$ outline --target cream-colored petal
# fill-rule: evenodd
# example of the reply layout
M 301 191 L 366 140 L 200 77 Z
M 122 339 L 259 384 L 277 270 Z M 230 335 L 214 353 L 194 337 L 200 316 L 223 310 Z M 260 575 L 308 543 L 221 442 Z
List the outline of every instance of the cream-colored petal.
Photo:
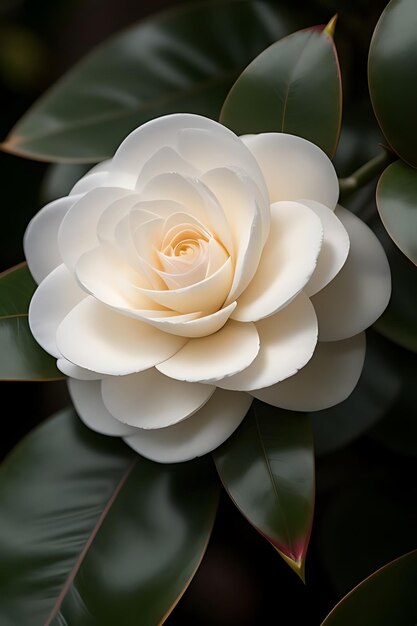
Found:
M 169 358 L 185 345 L 187 339 L 165 333 L 142 322 L 122 315 L 97 302 L 93 297 L 87 297 L 69 313 L 58 328 L 57 337 L 58 349 L 66 359 L 83 368 L 104 374 L 115 375 L 125 375 L 145 370 Z
M 121 220 L 127 216 L 140 202 L 140 194 L 130 193 L 116 200 L 107 206 L 100 216 L 97 222 L 97 236 L 100 242 L 114 244 L 116 240 L 115 235 L 117 227 Z M 149 219 L 150 215 L 146 218 Z
M 60 324 L 65 317 L 78 303 L 88 296 L 79 286 L 64 264 L 61 264 L 42 281 L 33 295 L 29 308 L 29 325 L 32 333 L 36 340 L 47 352 L 56 357 L 60 357 L 60 352 L 57 347 L 56 340 L 56 333 Z
M 242 421 L 251 405 L 252 399 L 250 395 L 238 392 L 230 392 L 218 389 L 201 409 L 191 417 L 177 424 L 166 428 L 155 430 L 138 430 L 137 434 L 125 438 L 125 442 L 141 455 L 158 462 L 169 463 L 186 461 L 203 455 L 213 450 L 223 443 L 236 429 Z
M 102 393 L 104 404 L 113 416 L 122 422 L 138 428 L 150 429 L 163 428 L 179 422 L 189 417 L 201 408 L 209 399 L 215 391 L 214 386 L 197 383 L 181 382 L 165 376 L 153 368 L 129 376 L 109 377 L 102 382 Z
M 304 293 L 300 293 L 290 304 L 276 314 L 256 323 L 256 327 L 260 338 L 260 350 L 254 361 L 243 371 L 233 376 L 218 381 L 218 386 L 226 389 L 246 391 L 267 387 L 292 376 L 309 362 L 316 346 L 318 329 L 316 316 L 312 305 L 309 299 Z
M 83 422 L 91 429 L 99 433 L 111 436 L 126 436 L 136 434 L 136 429 L 120 422 L 109 413 L 103 402 L 101 394 L 101 383 L 99 380 L 95 381 L 83 381 L 72 379 L 68 379 L 68 385 L 69 391 L 77 413 Z
M 206 313 L 212 313 L 221 308 L 226 298 L 231 286 L 233 277 L 233 270 L 230 257 L 217 272 L 198 283 L 180 289 L 152 290 L 139 288 L 140 292 L 145 296 L 163 307 L 169 308 L 176 312 L 185 313 L 189 313 L 202 310 Z
M 217 168 L 206 173 L 202 178 L 216 196 L 224 211 L 229 224 L 233 242 L 234 253 L 233 257 L 235 268 L 233 282 L 226 303 L 227 304 L 237 299 L 249 284 L 256 272 L 261 256 L 263 245 L 267 238 L 270 228 L 270 209 L 269 205 L 259 207 L 252 189 L 245 182 L 244 177 L 236 172 L 226 168 Z
M 130 192 L 125 189 L 109 187 L 103 188 L 94 189 L 83 196 L 72 206 L 63 219 L 58 232 L 58 246 L 64 262 L 71 271 L 74 268 L 76 263 L 83 253 L 97 246 L 99 242 L 97 234 L 97 228 L 98 222 L 104 211 L 114 202 L 128 195 Z
M 83 381 L 100 380 L 102 379 L 104 375 L 81 368 L 75 365 L 69 361 L 63 358 L 59 358 L 57 361 L 57 366 L 60 371 L 67 376 L 71 378 Z
M 232 316 L 235 320 L 244 321 L 256 321 L 275 313 L 288 304 L 306 285 L 313 273 L 321 247 L 323 234 L 321 222 L 317 215 L 310 209 L 301 203 L 289 201 L 271 204 L 271 227 L 269 236 L 261 257 L 256 274 L 247 288 L 238 300 L 238 305 Z
M 283 133 L 264 133 L 257 135 L 249 135 L 242 137 L 242 140 L 255 156 L 263 174 L 267 185 L 271 203 L 283 200 L 298 200 L 302 198 L 307 198 L 321 203 L 333 210 L 336 205 L 339 194 L 339 185 L 335 170 L 329 158 L 319 147 L 303 138 Z
M 389 265 L 384 251 L 377 238 L 367 225 L 352 213 L 342 207 L 337 207 L 336 214 L 343 224 L 347 231 L 350 239 L 350 250 L 344 266 L 331 283 L 312 298 L 319 322 L 319 341 L 334 341 L 350 337 L 368 328 L 382 313 L 388 304 L 391 293 L 391 281 Z
M 198 177 L 198 170 L 192 165 L 192 161 L 188 162 L 181 157 L 176 150 L 171 147 L 164 146 L 156 151 L 153 155 L 149 157 L 141 169 L 136 185 L 137 190 L 141 190 L 149 180 L 162 173 L 169 172 L 174 172 L 193 177 Z
M 316 411 L 331 407 L 345 400 L 351 393 L 357 384 L 363 367 L 366 343 L 365 334 L 363 333 L 342 341 L 324 343 L 319 342 L 312 358 L 303 369 L 293 376 L 273 386 L 250 392 L 253 396 L 269 404 L 283 408 L 298 411 Z
M 62 258 L 58 246 L 58 231 L 62 221 L 69 210 L 82 196 L 72 196 L 60 198 L 44 206 L 32 219 L 27 227 L 24 237 L 23 245 L 25 255 L 29 269 L 33 277 L 38 284 L 51 272 L 62 263 Z
M 173 378 L 190 382 L 215 382 L 239 372 L 250 365 L 255 358 L 259 351 L 259 337 L 255 325 L 250 323 L 244 324 L 230 320 L 216 333 L 210 336 L 190 340 L 175 356 L 156 366 L 158 370 L 164 374 Z
M 315 271 L 304 289 L 305 293 L 309 296 L 314 295 L 326 286 L 336 276 L 343 266 L 346 261 L 349 251 L 350 243 L 348 233 L 340 220 L 335 213 L 322 204 L 311 200 L 302 200 L 302 203 L 309 207 L 318 215 L 321 220 L 323 228 L 323 242 Z
M 223 327 L 231 315 L 236 306 L 236 301 L 210 315 L 204 315 L 202 312 L 196 313 L 171 316 L 162 316 L 157 317 L 153 312 L 143 311 L 137 311 L 135 310 L 125 313 L 142 320 L 163 331 L 172 334 L 184 337 L 195 338 L 203 337 L 214 334 Z

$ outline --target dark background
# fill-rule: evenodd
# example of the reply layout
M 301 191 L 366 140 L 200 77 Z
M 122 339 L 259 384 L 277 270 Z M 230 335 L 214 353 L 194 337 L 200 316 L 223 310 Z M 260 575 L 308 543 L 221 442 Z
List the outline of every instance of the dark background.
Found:
M 345 448 L 317 459 L 317 496 L 315 521 L 306 568 L 306 587 L 289 569 L 270 545 L 252 529 L 224 495 L 215 529 L 205 559 L 190 587 L 166 623 L 172 626 L 188 624 L 241 626 L 266 623 L 317 626 L 335 603 L 360 580 L 385 563 L 416 546 L 415 532 L 417 517 L 415 476 L 417 445 L 412 439 L 414 425 L 410 421 L 410 407 L 415 409 L 408 385 L 383 421 Z M 13 125 L 38 96 L 90 49 L 109 35 L 158 10 L 179 4 L 171 0 L 0 0 L 0 140 L 4 138 Z M 372 31 L 386 1 L 335 0 L 291 3 L 284 3 L 296 13 L 300 28 L 327 22 L 336 11 L 340 14 L 335 39 L 340 54 L 345 96 L 345 128 L 336 162 L 340 175 L 346 175 L 377 151 L 378 134 L 368 101 L 366 83 L 366 56 Z M 0 271 L 23 260 L 22 239 L 27 222 L 42 205 L 43 184 L 49 166 L 0 153 L 1 209 Z M 37 423 L 68 402 L 64 383 L 2 383 L 3 414 L 3 446 L 5 452 Z M 377 339 L 394 363 L 405 363 L 411 358 L 407 352 L 382 339 Z M 372 184 L 357 201 L 357 211 L 375 215 Z M 351 125 L 363 128 L 361 145 L 350 133 Z M 398 444 L 390 435 L 393 423 L 404 435 Z

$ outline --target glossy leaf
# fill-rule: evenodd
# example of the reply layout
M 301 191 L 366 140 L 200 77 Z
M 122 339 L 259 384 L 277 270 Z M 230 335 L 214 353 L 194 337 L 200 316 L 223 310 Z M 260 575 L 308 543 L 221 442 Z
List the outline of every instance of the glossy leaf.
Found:
M 400 161 L 396 161 L 389 166 L 381 176 L 378 184 L 376 197 L 378 209 L 383 223 L 389 235 L 403 253 L 413 262 L 417 265 L 417 171 Z
M 288 31 L 286 19 L 274 3 L 262 3 L 245 0 L 229 0 L 224 2 L 210 2 L 191 4 L 150 18 L 104 43 L 76 66 L 28 111 L 15 127 L 3 145 L 3 149 L 20 155 L 49 161 L 86 162 L 100 161 L 112 155 L 123 138 L 133 129 L 146 121 L 164 114 L 178 112 L 193 112 L 217 119 L 222 104 L 232 84 L 243 69 L 260 51 Z
M 30 301 L 36 286 L 25 263 L 21 264 L 7 271 L 0 275 L 0 379 L 7 380 L 51 380 L 64 378 L 56 367 L 55 359 L 45 352 L 35 341 L 29 328 L 27 314 Z
M 342 105 L 341 82 L 336 50 L 331 36 L 320 28 L 312 28 L 295 33 L 275 43 L 257 57 L 246 69 L 233 86 L 223 106 L 220 121 L 238 134 L 266 132 L 284 132 L 301 136 L 318 145 L 331 156 L 336 150 L 340 130 Z
M 415 122 L 417 106 L 417 41 L 416 37 L 417 27 L 417 13 L 415 0 L 391 0 L 382 14 L 374 32 L 370 48 L 368 72 L 370 94 L 376 117 L 387 140 L 398 155 L 411 165 L 417 166 L 417 126 Z
M 308 415 L 278 409 L 256 401 L 237 432 L 214 452 L 215 463 L 224 486 L 237 507 L 255 528 L 272 544 L 291 567 L 303 578 L 305 560 L 311 529 L 314 505 L 314 465 L 313 444 Z
M 0 521 L 0 623 L 24 626 L 60 626 L 67 624 L 82 626 L 152 626 L 162 623 L 183 593 L 199 564 L 210 536 L 218 501 L 218 487 L 209 457 L 194 462 L 171 465 L 152 463 L 135 454 L 118 439 L 100 436 L 86 428 L 71 409 L 58 414 L 34 431 L 10 454 L 0 473 L 0 500 L 2 513 Z
M 310 413 L 313 430 L 315 453 L 319 455 L 330 453 L 352 442 L 365 433 L 388 413 L 397 400 L 402 387 L 402 381 L 397 362 L 398 354 L 398 349 L 377 334 L 367 332 L 367 347 L 364 368 L 360 379 L 354 391 L 345 401 L 333 407 L 320 411 Z
M 338 604 L 324 621 L 321 626 L 371 626 L 415 625 L 417 610 L 417 549 L 384 566 L 361 583 L 354 589 Z
M 377 223 L 372 226 L 383 244 L 389 261 L 392 275 L 392 296 L 387 308 L 383 314 L 374 325 L 376 330 L 395 343 L 417 353 L 417 326 L 416 322 L 417 300 L 417 268 L 399 251 L 397 247 L 389 237 L 381 224 Z

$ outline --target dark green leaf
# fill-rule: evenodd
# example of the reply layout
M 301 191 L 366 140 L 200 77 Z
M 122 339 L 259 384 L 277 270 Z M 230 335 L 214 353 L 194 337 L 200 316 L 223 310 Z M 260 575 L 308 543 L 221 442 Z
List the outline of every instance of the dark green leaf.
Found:
M 29 329 L 27 315 L 30 301 L 36 286 L 25 263 L 0 274 L 0 379 L 7 380 L 47 380 L 64 378 L 60 371 L 56 368 L 55 359 L 49 355 L 36 343 Z
M 255 401 L 253 407 L 236 433 L 214 453 L 215 463 L 223 484 L 236 505 L 253 526 L 272 544 L 295 571 L 303 578 L 304 565 L 311 529 L 314 505 L 314 466 L 313 443 L 308 416 L 278 409 Z
M 89 162 L 99 161 L 112 155 L 123 138 L 138 125 L 163 114 L 179 112 L 191 112 L 217 118 L 222 104 L 231 86 L 244 67 L 263 49 L 288 31 L 288 20 L 274 2 L 252 2 L 248 0 L 229 0 L 222 2 L 197 3 L 165 12 L 131 28 L 101 45 L 57 83 L 17 124 L 3 146 L 5 150 L 24 156 L 52 161 Z
M 388 257 L 392 275 L 392 294 L 391 299 L 386 310 L 374 326 L 379 332 L 392 341 L 412 351 L 417 353 L 417 326 L 416 322 L 417 300 L 417 269 L 398 249 L 389 237 L 382 225 L 379 223 L 374 225 L 374 230 L 383 244 Z
M 275 43 L 257 57 L 240 76 L 232 88 L 223 106 L 220 121 L 238 134 L 266 132 L 284 132 L 301 136 L 318 145 L 331 156 L 336 150 L 340 130 L 342 103 L 340 73 L 333 39 L 319 28 L 312 28 L 295 33 Z
M 396 161 L 389 166 L 381 176 L 378 184 L 376 197 L 378 209 L 385 228 L 392 239 L 404 254 L 417 265 L 417 171 L 400 161 Z
M 63 196 L 68 195 L 72 188 L 76 183 L 90 168 L 90 166 L 81 164 L 53 164 L 48 167 L 45 177 L 42 182 L 42 186 L 40 192 L 42 203 L 45 204 Z
M 375 333 L 367 333 L 367 345 L 364 369 L 358 384 L 352 394 L 343 402 L 333 407 L 310 414 L 312 421 L 315 449 L 316 454 L 326 454 L 334 451 L 348 444 L 366 432 L 390 411 L 400 392 L 402 385 L 401 375 L 395 358 L 397 350 L 390 343 Z
M 370 47 L 368 73 L 370 94 L 375 113 L 385 137 L 398 155 L 411 165 L 417 166 L 417 126 L 415 122 L 417 106 L 417 37 L 417 13 L 415 0 L 391 0 L 384 11 L 376 27 Z
M 354 589 L 338 604 L 324 621 L 322 626 L 373 626 L 404 626 L 408 625 L 412 626 L 416 623 L 417 609 L 417 549 L 393 561 L 373 574 Z
M 186 588 L 202 557 L 211 531 L 217 506 L 218 489 L 209 456 L 196 462 L 168 465 L 152 463 L 135 454 L 118 439 L 100 436 L 83 426 L 72 410 L 65 410 L 31 433 L 11 454 L 0 472 L 0 502 L 2 513 L 0 521 L 0 623 L 5 626 L 61 626 L 65 624 L 76 626 L 154 626 L 164 620 Z

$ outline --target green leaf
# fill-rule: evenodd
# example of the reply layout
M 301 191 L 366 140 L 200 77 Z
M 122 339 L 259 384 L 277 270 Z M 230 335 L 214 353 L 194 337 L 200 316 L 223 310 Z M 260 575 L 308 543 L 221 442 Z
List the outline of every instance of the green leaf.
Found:
M 416 322 L 417 300 L 417 269 L 399 250 L 389 237 L 380 223 L 379 223 L 374 226 L 374 230 L 383 244 L 389 261 L 392 275 L 392 296 L 387 308 L 383 314 L 373 326 L 376 330 L 395 343 L 417 353 L 417 326 Z
M 46 204 L 58 198 L 68 195 L 72 188 L 78 181 L 90 168 L 90 166 L 81 164 L 53 164 L 48 167 L 45 177 L 42 182 L 40 193 L 42 203 Z
M 323 622 L 322 626 L 372 626 L 415 625 L 417 613 L 417 549 L 386 565 L 366 579 L 348 594 L 333 610 Z
M 215 463 L 224 486 L 237 507 L 255 528 L 273 545 L 288 564 L 303 578 L 305 560 L 311 529 L 314 505 L 314 460 L 312 436 L 308 416 L 278 409 L 255 401 L 251 410 L 236 433 L 214 453 Z
M 343 402 L 333 407 L 320 411 L 310 413 L 313 431 L 316 455 L 328 454 L 350 443 L 365 433 L 388 413 L 399 395 L 402 385 L 401 375 L 397 364 L 398 356 L 398 349 L 375 333 L 368 332 L 366 354 L 364 368 L 357 386 L 350 396 Z
M 374 111 L 383 132 L 390 145 L 399 156 L 411 165 L 417 166 L 417 126 L 415 122 L 417 106 L 417 37 L 417 13 L 415 0 L 391 0 L 382 14 L 374 32 L 369 52 L 368 76 L 370 93 Z
M 284 132 L 301 136 L 315 143 L 332 157 L 336 149 L 340 132 L 342 103 L 341 82 L 336 50 L 331 36 L 319 28 L 312 28 L 295 33 L 275 43 L 257 57 L 240 76 L 232 88 L 223 106 L 220 121 L 238 134 L 268 132 Z
M 26 626 L 61 626 L 65 624 L 84 626 L 153 626 L 162 622 L 187 587 L 203 556 L 217 509 L 218 487 L 209 457 L 195 462 L 167 465 L 152 463 L 135 454 L 119 439 L 100 436 L 86 428 L 71 409 L 59 413 L 30 434 L 9 456 L 0 472 L 0 500 L 2 513 L 0 521 L 0 624 Z
M 260 51 L 288 31 L 287 19 L 276 3 L 252 2 L 248 0 L 229 0 L 222 2 L 209 2 L 192 4 L 152 17 L 105 42 L 77 65 L 31 108 L 27 114 L 20 120 L 2 146 L 4 150 L 23 156 L 51 161 L 78 162 L 95 162 L 110 157 L 127 134 L 142 123 L 163 114 L 179 112 L 193 112 L 217 119 L 222 104 L 232 84 L 243 69 Z
M 48 354 L 37 344 L 32 335 L 28 323 L 28 310 L 30 301 L 36 286 L 25 263 L 6 271 L 0 275 L 0 380 L 51 380 L 62 379 L 63 375 L 56 367 L 55 359 Z
M 404 163 L 397 161 L 389 166 L 381 176 L 377 188 L 376 199 L 379 212 L 383 223 L 389 235 L 399 248 L 413 263 L 417 265 L 417 171 Z

